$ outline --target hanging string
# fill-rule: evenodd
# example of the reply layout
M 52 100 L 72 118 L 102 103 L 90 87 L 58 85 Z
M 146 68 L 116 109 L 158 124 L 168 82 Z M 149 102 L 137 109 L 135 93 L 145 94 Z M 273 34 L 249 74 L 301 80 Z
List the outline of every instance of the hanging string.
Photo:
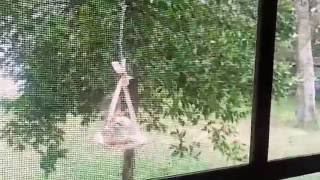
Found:
M 121 0 L 119 1 L 120 5 L 120 17 L 119 22 L 120 20 L 119 27 L 119 60 L 122 67 L 125 71 L 126 73 L 126 59 L 124 56 L 123 44 L 124 38 L 124 29 L 126 9 L 127 9 L 126 0 L 121 1 Z M 124 100 L 125 102 L 124 98 L 123 93 L 120 97 L 119 101 L 120 101 L 118 105 L 119 105 L 119 110 L 122 111 L 124 107 L 123 106 Z
M 120 23 L 119 38 L 118 42 L 119 50 L 119 59 L 121 63 L 124 68 L 126 67 L 126 60 L 124 56 L 123 49 L 123 39 L 124 29 L 125 15 L 127 7 L 125 0 L 121 2 L 120 3 L 120 9 L 121 7 L 120 15 L 120 19 L 119 17 Z

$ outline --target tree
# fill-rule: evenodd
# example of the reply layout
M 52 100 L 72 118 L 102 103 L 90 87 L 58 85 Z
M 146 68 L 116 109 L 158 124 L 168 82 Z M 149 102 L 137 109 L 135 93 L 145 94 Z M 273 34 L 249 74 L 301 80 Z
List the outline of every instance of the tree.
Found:
M 296 49 L 295 48 L 296 40 L 295 36 L 296 32 L 295 17 L 295 9 L 291 1 L 279 1 L 277 16 L 277 29 L 276 34 L 275 53 L 274 72 L 273 79 L 274 77 L 273 84 L 273 99 L 278 101 L 278 98 L 292 96 L 296 91 L 297 79 L 295 75 L 294 63 Z
M 182 126 L 204 123 L 203 129 L 207 131 L 214 148 L 233 160 L 243 160 L 242 145 L 234 141 L 229 141 L 228 137 L 235 132 L 233 125 L 240 119 L 247 116 L 250 111 L 252 92 L 256 18 L 256 2 L 247 0 L 229 1 L 209 0 L 205 1 L 191 0 L 156 0 L 152 1 L 136 0 L 127 2 L 129 7 L 126 15 L 124 47 L 128 60 L 138 68 L 140 108 L 146 118 L 141 120 L 148 130 L 157 130 L 165 132 L 166 126 L 161 120 L 168 117 Z M 117 55 L 118 16 L 119 8 L 117 1 L 86 0 L 81 2 L 61 0 L 41 1 L 5 0 L 0 2 L 0 8 L 10 7 L 0 13 L 2 19 L 6 19 L 0 35 L 3 41 L 10 43 L 13 57 L 7 59 L 16 67 L 22 67 L 18 77 L 25 81 L 23 95 L 7 108 L 15 113 L 16 118 L 11 120 L 3 130 L 3 136 L 12 145 L 22 150 L 29 145 L 41 154 L 41 166 L 47 174 L 54 170 L 57 160 L 65 156 L 67 150 L 62 147 L 64 132 L 60 125 L 67 121 L 67 113 L 82 117 L 83 126 L 96 119 L 102 99 L 114 90 L 114 76 L 110 65 Z M 183 156 L 189 154 L 196 156 L 192 144 L 185 144 L 184 138 L 187 132 L 179 128 L 170 133 L 178 139 L 178 145 L 172 145 L 173 155 Z M 284 86 L 275 86 L 275 92 L 288 85 L 282 82 Z M 277 83 L 283 80 L 281 76 L 275 79 Z
M 298 101 L 298 105 L 297 116 L 299 121 L 303 126 L 307 126 L 314 125 L 316 121 L 315 83 L 314 63 L 313 59 L 312 46 L 312 35 L 311 26 L 310 9 L 310 4 L 309 0 L 300 0 L 295 2 L 296 11 L 297 15 L 297 32 L 298 36 L 297 45 L 297 70 L 298 76 L 302 79 L 298 86 L 297 93 Z
M 319 39 L 320 31 L 320 1 L 318 0 L 313 0 L 311 1 L 310 2 L 310 9 L 312 28 L 312 43 L 313 55 L 315 64 L 319 64 L 318 63 L 320 59 L 320 37 Z M 316 72 L 316 100 L 319 100 L 319 73 L 316 69 L 315 74 Z

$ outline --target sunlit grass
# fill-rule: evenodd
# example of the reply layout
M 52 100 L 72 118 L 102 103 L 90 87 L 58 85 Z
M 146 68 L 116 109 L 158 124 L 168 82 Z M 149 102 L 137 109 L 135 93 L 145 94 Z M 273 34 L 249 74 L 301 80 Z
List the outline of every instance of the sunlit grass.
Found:
M 72 179 L 81 180 L 89 180 L 87 179 L 102 180 L 107 179 L 114 180 L 121 179 L 122 163 L 123 153 L 104 149 L 91 143 L 90 139 L 101 126 L 101 122 L 97 122 L 90 124 L 89 128 L 80 127 L 80 118 L 69 117 L 68 123 L 64 125 L 66 132 L 64 145 L 69 151 L 66 158 L 58 161 L 56 171 L 49 176 L 49 179 L 56 180 Z M 227 166 L 233 165 L 237 163 L 226 161 L 226 158 L 219 153 L 212 150 L 212 146 L 202 135 L 199 127 L 189 128 L 189 137 L 203 139 L 202 154 L 199 161 L 189 157 L 181 158 L 171 157 L 171 152 L 168 147 L 174 140 L 169 135 L 161 134 L 157 132 L 147 133 L 151 142 L 144 147 L 136 151 L 135 176 L 136 180 L 154 178 L 170 175 L 180 174 Z M 283 99 L 272 104 L 270 147 L 270 156 L 272 159 L 276 158 L 287 157 L 314 152 L 320 152 L 320 133 L 316 132 L 310 133 L 301 129 L 296 128 L 292 125 L 295 120 L 295 104 L 293 99 Z M 10 148 L 4 143 L 0 141 L 0 180 L 40 180 L 44 179 L 43 173 L 39 166 L 39 155 L 29 150 L 22 152 L 18 152 Z M 248 144 L 250 137 L 250 122 L 248 117 L 248 120 L 240 121 L 238 138 Z M 296 180 L 312 180 L 318 178 L 315 176 L 300 177 Z M 2 115 L 1 124 L 6 120 Z M 171 123 L 170 126 L 176 126 L 176 123 Z
M 295 115 L 296 107 L 296 103 L 295 98 L 291 97 L 292 98 L 286 98 L 277 100 L 272 102 L 271 111 L 271 119 L 272 119 L 271 123 L 276 123 L 284 125 L 293 124 L 291 123 L 296 122 L 296 113 Z
M 104 149 L 91 143 L 90 139 L 96 131 L 100 128 L 101 122 L 92 123 L 89 129 L 79 126 L 79 119 L 70 117 L 69 121 L 65 126 L 66 133 L 64 145 L 68 150 L 67 158 L 58 161 L 56 171 L 51 174 L 48 179 L 69 179 L 86 180 L 91 179 L 100 180 L 108 179 L 112 180 L 121 179 L 122 163 L 122 152 L 118 152 Z M 153 142 L 136 152 L 135 175 L 135 179 L 145 179 L 185 173 L 203 170 L 211 168 L 212 164 L 209 159 L 199 161 L 189 157 L 181 158 L 172 158 L 168 147 L 171 142 L 169 137 L 158 133 L 151 133 L 150 136 Z M 0 141 L 0 153 L 6 156 L 1 156 L 0 172 L 1 178 L 18 180 L 27 179 L 38 180 L 45 179 L 43 173 L 40 169 L 39 164 L 39 155 L 29 150 L 21 153 L 10 148 L 4 143 Z M 213 158 L 212 155 L 204 154 L 205 156 Z M 216 165 L 222 164 L 222 161 Z

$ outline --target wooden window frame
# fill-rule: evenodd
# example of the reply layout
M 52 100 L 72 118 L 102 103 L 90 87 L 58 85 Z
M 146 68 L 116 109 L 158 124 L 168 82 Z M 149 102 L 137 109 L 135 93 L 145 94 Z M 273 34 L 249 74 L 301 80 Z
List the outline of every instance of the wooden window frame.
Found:
M 270 125 L 270 115 L 272 91 L 273 69 L 275 38 L 277 14 L 277 8 L 278 0 L 259 0 L 257 34 L 255 71 L 254 92 L 252 110 L 252 122 L 249 164 L 204 171 L 186 174 L 168 177 L 164 177 L 163 179 L 209 179 L 222 180 L 234 179 L 238 180 L 261 179 L 265 179 L 270 180 L 287 178 L 299 176 L 313 173 L 320 172 L 320 154 L 281 159 L 268 161 L 269 137 Z

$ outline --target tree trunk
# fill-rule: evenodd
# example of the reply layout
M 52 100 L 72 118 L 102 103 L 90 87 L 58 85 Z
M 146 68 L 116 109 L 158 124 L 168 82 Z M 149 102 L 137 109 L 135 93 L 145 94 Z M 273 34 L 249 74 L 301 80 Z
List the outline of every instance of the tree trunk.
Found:
M 314 125 L 316 119 L 315 96 L 315 78 L 313 58 L 312 51 L 312 43 L 310 13 L 310 7 L 309 0 L 296 0 L 295 4 L 296 8 L 297 18 L 297 31 L 298 36 L 297 47 L 297 72 L 302 81 L 299 83 L 297 91 L 298 106 L 297 115 L 300 124 L 305 127 L 307 126 Z

